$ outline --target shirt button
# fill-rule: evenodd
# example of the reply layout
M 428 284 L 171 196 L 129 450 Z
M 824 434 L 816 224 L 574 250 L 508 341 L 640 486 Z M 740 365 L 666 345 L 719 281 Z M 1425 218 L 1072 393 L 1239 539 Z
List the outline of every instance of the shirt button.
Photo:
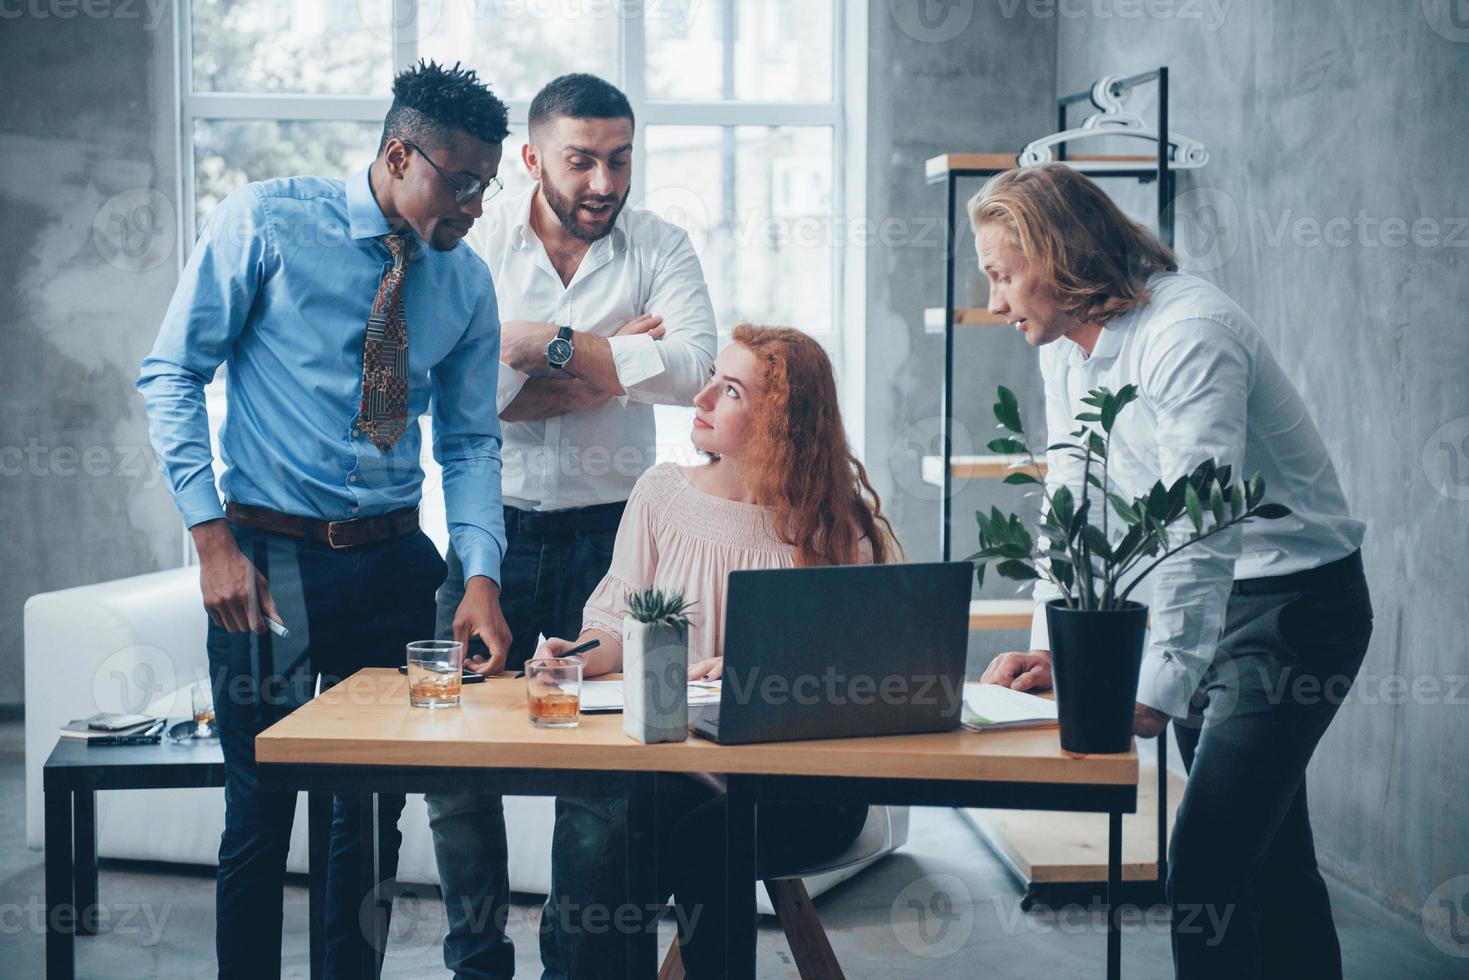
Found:
M 350 434 L 353 439 L 360 437 L 360 430 L 353 428 Z
M 348 509 L 352 513 L 357 513 L 359 509 L 355 504 Z
M 357 482 L 358 477 L 354 474 L 348 477 L 348 483 L 353 484 Z

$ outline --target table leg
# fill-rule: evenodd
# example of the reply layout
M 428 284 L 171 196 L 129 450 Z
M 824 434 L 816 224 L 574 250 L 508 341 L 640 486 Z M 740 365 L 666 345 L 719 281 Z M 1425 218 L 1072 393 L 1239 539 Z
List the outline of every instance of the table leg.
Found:
M 1168 802 L 1168 728 L 1166 724 L 1156 739 L 1158 759 L 1157 770 L 1157 880 L 1160 895 L 1165 894 L 1167 876 L 1168 852 L 1168 822 L 1170 812 Z
M 359 975 L 370 980 L 377 977 L 384 940 L 383 918 L 379 885 L 378 849 L 377 797 L 375 793 L 365 792 L 355 795 L 358 809 L 358 846 L 359 894 L 363 895 L 359 923 L 364 932 L 364 942 L 357 945 L 365 959 L 359 966 Z
M 46 914 L 46 973 L 48 980 L 71 980 L 75 975 L 74 946 L 75 919 L 73 854 L 72 793 L 70 789 L 47 788 L 44 793 Z
M 726 954 L 729 977 L 752 980 L 755 974 L 756 952 L 756 911 L 755 907 L 756 849 L 756 805 L 752 786 L 745 777 L 731 774 L 727 778 L 725 858 Z
M 631 917 L 621 921 L 636 921 L 637 929 L 626 941 L 627 973 L 628 977 L 653 977 L 657 971 L 657 913 L 660 896 L 656 894 L 656 856 L 653 839 L 654 802 L 654 775 L 650 772 L 629 772 L 626 779 L 626 833 L 627 903 L 640 912 L 635 920 Z M 621 918 L 614 916 L 614 924 Z
M 326 883 L 333 805 L 333 793 L 310 790 L 307 794 L 308 808 L 308 898 L 309 920 L 310 974 L 312 980 L 321 980 L 324 976 Z
M 97 829 L 95 815 L 95 791 L 88 789 L 73 791 L 73 890 L 76 908 L 78 935 L 94 935 L 98 917 Z
M 1109 814 L 1109 826 L 1107 899 L 1107 980 L 1120 980 L 1120 938 L 1121 893 L 1122 812 L 1112 810 Z

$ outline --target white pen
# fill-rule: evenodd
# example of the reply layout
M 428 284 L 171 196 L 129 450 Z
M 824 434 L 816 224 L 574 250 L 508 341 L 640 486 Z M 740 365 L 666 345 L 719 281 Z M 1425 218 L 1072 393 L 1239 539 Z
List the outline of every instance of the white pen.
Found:
M 271 632 L 280 637 L 285 638 L 289 638 L 291 634 L 289 630 L 281 623 L 267 616 L 263 617 L 269 626 Z

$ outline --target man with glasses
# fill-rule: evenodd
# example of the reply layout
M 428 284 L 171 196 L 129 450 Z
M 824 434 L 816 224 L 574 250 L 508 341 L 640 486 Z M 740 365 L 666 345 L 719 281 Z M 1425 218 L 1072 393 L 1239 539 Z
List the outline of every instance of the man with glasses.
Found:
M 604 79 L 574 73 L 550 81 L 532 101 L 523 161 L 535 183 L 486 211 L 484 254 L 499 290 L 503 323 L 498 399 L 505 430 L 505 513 L 508 549 L 504 565 L 505 614 L 515 636 L 507 652 L 487 651 L 476 670 L 518 670 L 535 653 L 538 635 L 565 637 L 581 633 L 583 606 L 607 572 L 623 508 L 639 476 L 656 462 L 654 404 L 690 405 L 711 371 L 716 343 L 714 315 L 700 263 L 686 232 L 647 211 L 625 207 L 632 182 L 634 119 L 627 97 Z M 428 803 L 449 927 L 444 947 L 445 965 L 460 978 L 510 977 L 514 967 L 514 950 L 503 931 L 508 908 L 507 849 L 502 803 L 498 795 L 429 794 Z M 600 975 L 576 940 L 598 913 L 585 907 L 595 893 L 584 873 L 607 846 L 620 800 L 558 799 L 551 889 L 540 936 L 546 978 Z M 439 594 L 439 635 L 458 634 L 463 610 L 456 568 L 462 557 L 450 550 L 448 578 Z
M 504 189 L 497 175 L 492 175 L 486 180 L 467 172 L 463 173 L 457 178 L 447 173 L 439 166 L 416 144 L 406 138 L 401 141 L 405 146 L 423 156 L 424 161 L 433 169 L 451 190 L 455 206 L 460 208 L 472 205 L 475 201 L 486 202 Z
M 203 599 L 209 613 L 208 656 L 226 770 L 226 825 L 221 839 L 216 895 L 216 944 L 220 977 L 278 977 L 281 968 L 282 884 L 297 794 L 260 788 L 253 737 L 312 696 L 362 667 L 403 664 L 405 643 L 432 637 L 444 562 L 417 522 L 422 480 L 418 418 L 433 404 L 433 453 L 442 466 L 447 522 L 456 553 L 457 638 L 477 637 L 501 659 L 511 643 L 499 598 L 505 535 L 500 499 L 500 430 L 493 396 L 501 341 L 496 298 L 485 263 L 461 243 L 494 188 L 507 128 L 507 109 L 471 71 L 426 64 L 398 75 L 376 159 L 345 181 L 299 176 L 248 184 L 227 197 L 204 224 L 138 382 L 147 405 L 152 441 L 199 553 Z M 326 881 L 326 975 L 372 975 L 384 951 L 369 949 L 360 922 L 364 895 L 355 876 L 358 834 L 356 801 L 336 798 Z M 215 484 L 204 388 L 221 364 L 228 364 L 228 416 L 220 432 L 223 503 Z M 396 872 L 402 796 L 380 795 L 383 874 Z

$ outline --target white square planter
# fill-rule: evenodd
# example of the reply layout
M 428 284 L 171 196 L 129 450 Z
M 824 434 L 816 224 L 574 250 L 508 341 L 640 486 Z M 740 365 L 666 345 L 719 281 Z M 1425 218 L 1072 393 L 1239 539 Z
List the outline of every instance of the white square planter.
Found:
M 687 628 L 645 623 L 626 615 L 623 622 L 624 730 L 629 737 L 644 743 L 681 742 L 687 737 L 688 711 L 687 695 L 688 641 Z

